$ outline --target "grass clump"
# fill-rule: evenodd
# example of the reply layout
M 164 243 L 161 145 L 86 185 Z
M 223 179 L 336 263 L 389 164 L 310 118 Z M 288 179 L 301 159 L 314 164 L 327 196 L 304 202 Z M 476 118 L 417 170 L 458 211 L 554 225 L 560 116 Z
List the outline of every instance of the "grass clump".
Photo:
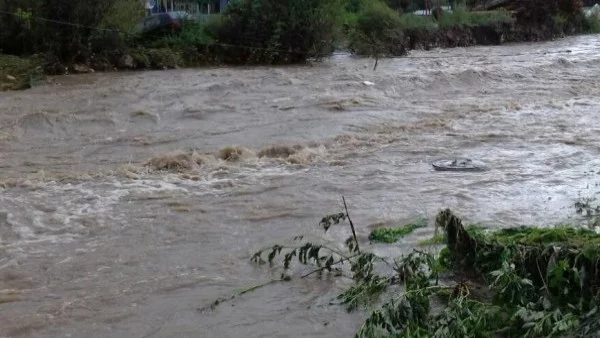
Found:
M 489 238 L 497 241 L 503 244 L 516 243 L 526 245 L 561 243 L 578 246 L 586 244 L 600 244 L 600 236 L 596 233 L 588 229 L 580 228 L 574 228 L 570 226 L 564 225 L 550 228 L 539 228 L 523 226 L 519 227 L 503 229 L 492 233 Z
M 436 234 L 430 238 L 425 239 L 418 242 L 417 245 L 420 246 L 428 246 L 444 244 L 445 242 L 445 238 L 444 234 Z
M 429 16 L 424 16 L 416 15 L 412 13 L 407 13 L 409 14 L 404 14 L 400 16 L 403 29 L 432 29 L 437 28 L 437 25 L 433 18 Z
M 393 243 L 397 241 L 403 237 L 413 232 L 415 229 L 425 227 L 427 224 L 427 220 L 423 218 L 424 219 L 419 219 L 413 222 L 395 227 L 385 227 L 377 228 L 372 231 L 369 236 L 369 240 L 376 242 Z

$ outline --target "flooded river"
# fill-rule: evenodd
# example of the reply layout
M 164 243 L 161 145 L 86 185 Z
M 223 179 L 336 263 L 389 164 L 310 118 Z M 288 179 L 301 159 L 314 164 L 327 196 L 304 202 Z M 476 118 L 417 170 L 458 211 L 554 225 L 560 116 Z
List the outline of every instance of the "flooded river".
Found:
M 578 195 L 592 194 L 600 159 L 600 36 L 582 36 L 547 43 L 414 52 L 413 57 L 381 61 L 374 73 L 372 60 L 337 56 L 313 66 L 199 69 L 57 77 L 52 83 L 22 92 L 0 93 L 0 337 L 351 337 L 365 313 L 348 313 L 341 307 L 328 304 L 339 290 L 339 281 L 298 279 L 254 291 L 206 312 L 197 311 L 217 297 L 265 281 L 275 274 L 248 262 L 254 248 L 301 234 L 321 235 L 317 223 L 324 214 L 342 211 L 341 195 L 345 196 L 364 246 L 373 223 L 406 221 L 422 215 L 432 219 L 440 208 L 449 207 L 467 220 L 495 227 L 516 224 L 551 224 L 569 220 Z M 486 163 L 491 169 L 480 173 L 434 172 L 429 162 L 445 156 L 469 157 Z M 398 252 L 409 251 L 413 242 L 434 233 L 431 225 L 392 247 Z M 345 239 L 347 234 L 340 231 L 326 235 L 331 240 Z

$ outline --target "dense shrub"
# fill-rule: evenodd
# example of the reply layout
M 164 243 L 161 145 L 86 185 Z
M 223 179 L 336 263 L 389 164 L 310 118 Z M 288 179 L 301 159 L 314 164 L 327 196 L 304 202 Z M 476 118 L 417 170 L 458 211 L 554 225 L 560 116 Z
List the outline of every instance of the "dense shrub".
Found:
M 579 13 L 583 5 L 582 0 L 523 0 L 521 1 L 515 1 L 512 8 L 517 11 L 517 18 L 520 23 L 530 25 L 534 24 L 543 25 L 551 25 L 553 21 L 553 17 L 557 15 L 563 15 L 569 18 L 571 18 Z
M 79 62 L 88 60 L 95 49 L 102 50 L 117 48 L 123 45 L 123 35 L 110 29 L 124 31 L 133 26 L 134 21 L 139 19 L 139 14 L 143 12 L 143 4 L 136 0 L 0 0 L 0 11 L 15 14 L 0 14 L 0 48 L 6 53 L 21 55 L 37 53 L 50 53 L 59 60 L 66 62 Z
M 308 58 L 325 56 L 331 54 L 338 33 L 339 25 L 344 8 L 343 3 L 338 0 L 235 0 L 230 3 L 222 17 L 221 24 L 213 27 L 212 32 L 220 44 L 235 46 L 235 52 L 231 46 L 227 61 L 233 63 L 285 63 L 302 62 Z
M 393 56 L 404 55 L 407 51 L 405 45 L 403 30 L 404 26 L 401 17 L 392 9 L 382 2 L 374 1 L 364 5 L 359 14 L 354 28 L 351 33 L 350 42 L 350 48 L 356 53 L 360 55 L 369 55 L 377 57 L 382 56 Z
M 592 33 L 596 33 L 596 34 L 600 33 L 600 14 L 598 13 L 593 13 L 588 17 L 587 17 L 584 24 L 585 30 L 587 32 Z

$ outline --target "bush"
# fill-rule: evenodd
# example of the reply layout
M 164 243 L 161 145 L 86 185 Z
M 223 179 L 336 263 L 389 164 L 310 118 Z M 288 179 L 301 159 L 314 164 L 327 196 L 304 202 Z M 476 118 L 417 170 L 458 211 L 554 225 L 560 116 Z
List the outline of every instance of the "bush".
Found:
M 14 0 L 8 1 L 0 1 L 0 11 L 17 14 L 0 14 L 0 43 L 5 53 L 20 55 L 39 53 L 49 53 L 59 60 L 66 63 L 84 62 L 90 59 L 93 49 L 100 50 L 112 49 L 116 46 L 122 45 L 122 36 L 115 32 L 107 32 L 106 28 L 127 29 L 136 18 L 139 9 L 143 10 L 142 3 L 136 0 Z M 38 18 L 48 19 L 53 21 L 39 20 Z
M 585 19 L 585 27 L 587 32 L 596 34 L 600 33 L 600 13 L 593 13 Z
M 219 43 L 234 46 L 229 48 L 228 62 L 252 64 L 261 63 L 291 63 L 302 62 L 310 58 L 326 56 L 333 51 L 334 44 L 338 37 L 339 25 L 344 8 L 340 0 L 235 0 L 230 3 L 222 17 L 221 25 L 213 25 L 213 34 Z
M 358 15 L 355 26 L 351 33 L 350 40 L 350 48 L 356 53 L 360 55 L 366 55 L 378 57 L 383 56 L 399 56 L 407 53 L 405 45 L 403 30 L 403 22 L 400 16 L 392 9 L 384 3 L 377 1 L 365 5 Z
M 568 18 L 563 14 L 557 14 L 552 17 L 553 27 L 553 29 L 557 32 L 564 32 L 567 28 Z
M 193 46 L 194 47 L 202 46 L 212 44 L 214 41 L 207 30 L 207 24 L 195 21 L 183 22 L 181 29 L 175 32 L 146 34 L 140 37 L 140 43 L 151 48 L 181 48 Z

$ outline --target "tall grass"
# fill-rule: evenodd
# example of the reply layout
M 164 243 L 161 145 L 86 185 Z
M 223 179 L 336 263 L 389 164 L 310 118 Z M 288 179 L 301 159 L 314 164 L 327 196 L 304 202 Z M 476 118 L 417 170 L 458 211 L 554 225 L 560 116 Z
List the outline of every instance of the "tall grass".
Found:
M 428 16 L 421 16 L 410 13 L 410 14 L 401 15 L 401 24 L 404 29 L 427 28 L 427 29 L 432 28 L 436 28 L 437 26 L 432 17 Z
M 457 5 L 451 13 L 445 12 L 442 13 L 438 21 L 439 27 L 441 28 L 468 25 L 477 25 L 501 22 L 514 22 L 515 19 L 512 17 L 510 13 L 505 10 L 474 12 L 470 11 L 463 5 Z

